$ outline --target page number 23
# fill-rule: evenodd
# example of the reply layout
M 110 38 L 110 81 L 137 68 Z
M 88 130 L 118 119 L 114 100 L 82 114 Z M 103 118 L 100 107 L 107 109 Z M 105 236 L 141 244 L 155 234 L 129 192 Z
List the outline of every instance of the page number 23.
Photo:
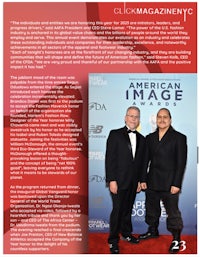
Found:
M 172 248 L 177 249 L 178 249 L 178 248 L 180 244 L 180 251 L 184 251 L 186 248 L 186 241 L 182 241 L 178 242 L 177 240 L 172 241 L 175 243 L 174 247 Z

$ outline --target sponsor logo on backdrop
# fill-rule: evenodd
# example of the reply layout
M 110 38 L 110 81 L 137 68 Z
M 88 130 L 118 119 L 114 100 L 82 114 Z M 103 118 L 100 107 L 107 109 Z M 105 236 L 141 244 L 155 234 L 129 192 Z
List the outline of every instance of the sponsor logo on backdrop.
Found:
M 145 208 L 145 200 L 141 201 L 136 201 L 133 206 L 132 212 L 132 216 L 134 219 L 135 220 L 140 221 L 144 221 L 145 219 L 145 213 L 146 209 Z M 161 207 L 161 215 L 160 219 L 161 221 L 165 221 L 167 216 L 166 211 L 164 207 L 162 200 L 160 203 Z
M 183 93 L 182 86 L 180 82 L 180 80 L 159 80 L 152 81 L 154 80 L 140 79 L 135 79 L 129 78 L 133 81 L 129 84 L 127 91 L 126 89 L 125 96 L 126 100 L 130 100 L 132 103 L 132 105 L 151 106 L 177 106 L 183 99 Z
M 91 125 L 89 131 L 89 133 L 95 134 L 99 134 L 102 133 L 103 127 L 103 125 Z
M 94 182 L 98 183 L 105 182 L 105 176 L 94 175 L 90 175 L 92 176 L 89 176 L 89 182 Z
M 89 151 L 89 160 L 96 160 L 99 161 L 97 160 L 101 161 L 105 160 L 105 153 L 101 151 Z
M 102 125 L 90 125 L 89 130 L 89 137 L 92 138 L 106 138 L 106 135 L 102 135 L 103 130 L 104 126 Z
M 104 104 L 101 104 L 96 102 L 92 102 L 90 103 L 89 104 L 89 110 L 100 111 L 106 111 L 107 110 Z
M 88 225 L 90 230 L 103 230 L 107 228 L 109 228 L 109 223 L 107 221 L 100 219 L 92 219 L 90 220 L 89 221 L 89 225 Z
M 161 200 L 160 204 L 161 208 L 161 213 L 160 220 L 161 222 L 165 222 L 167 217 L 167 214 L 163 203 Z
M 107 80 L 100 75 L 91 75 L 93 76 L 89 76 L 89 85 L 92 86 L 104 86 L 108 84 Z
M 139 217 L 139 220 L 144 220 L 145 212 L 145 201 L 135 201 L 134 205 L 133 206 L 132 213 L 132 217 L 134 217 L 138 219 Z

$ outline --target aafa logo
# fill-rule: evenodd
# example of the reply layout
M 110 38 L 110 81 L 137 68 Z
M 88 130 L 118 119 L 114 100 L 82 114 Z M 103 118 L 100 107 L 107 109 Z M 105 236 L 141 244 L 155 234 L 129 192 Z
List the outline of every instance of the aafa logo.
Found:
M 106 111 L 106 108 L 104 104 L 100 104 L 96 102 L 93 102 L 89 103 L 89 110 L 101 111 L 104 110 Z
M 104 177 L 97 175 L 91 175 L 89 178 L 89 182 L 95 182 L 100 183 L 101 182 L 105 182 L 105 177 Z

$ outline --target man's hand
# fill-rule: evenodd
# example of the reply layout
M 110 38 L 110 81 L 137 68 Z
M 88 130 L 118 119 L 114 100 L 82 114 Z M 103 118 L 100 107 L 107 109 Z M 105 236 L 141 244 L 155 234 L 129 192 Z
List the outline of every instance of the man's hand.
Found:
M 118 189 L 117 182 L 115 181 L 111 181 L 109 184 L 109 188 L 111 192 L 111 193 L 116 194 L 117 194 Z
M 135 192 L 139 193 L 141 190 L 141 186 L 140 182 L 138 182 L 137 191 Z
M 171 191 L 170 189 L 171 194 L 175 194 L 179 192 L 180 190 L 180 188 L 173 186 L 171 186 Z
M 141 187 L 141 190 L 146 190 L 147 188 L 147 184 L 145 182 L 141 182 L 143 183 L 140 183 Z

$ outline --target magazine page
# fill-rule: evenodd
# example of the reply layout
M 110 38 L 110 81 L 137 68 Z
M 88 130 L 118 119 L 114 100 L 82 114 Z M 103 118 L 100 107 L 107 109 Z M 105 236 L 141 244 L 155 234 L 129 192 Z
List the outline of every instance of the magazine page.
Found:
M 176 171 L 181 169 L 181 183 L 177 177 L 172 184 L 173 190 L 181 190 L 174 193 L 181 215 L 176 208 L 178 218 L 172 213 L 174 227 L 181 220 L 181 238 L 174 238 L 175 244 L 172 248 L 183 254 L 197 254 L 197 2 L 44 2 L 15 2 L 3 1 L 3 46 L 4 58 L 3 64 L 4 88 L 3 102 L 4 110 L 4 170 L 3 175 L 4 221 L 3 254 L 108 254 L 115 250 L 110 240 L 112 227 L 110 217 L 113 206 L 112 197 L 118 196 L 127 192 L 127 186 L 123 187 L 115 176 L 108 180 L 106 171 L 108 155 L 107 142 L 110 131 L 124 127 L 129 115 L 126 111 L 129 106 L 140 108 L 140 120 L 137 125 L 137 142 L 135 148 L 136 154 L 133 158 L 134 168 L 140 175 L 134 178 L 134 186 L 131 191 L 136 197 L 130 201 L 121 200 L 125 207 L 130 206 L 127 217 L 133 228 L 127 235 L 123 235 L 121 220 L 118 226 L 116 239 L 119 254 L 168 254 L 170 244 L 173 238 L 169 229 L 170 209 L 161 195 L 160 212 L 157 237 L 149 240 L 139 240 L 141 234 L 145 233 L 148 228 L 146 221 L 146 176 L 142 181 L 142 171 L 145 170 L 147 148 L 144 147 L 144 154 L 140 163 L 136 161 L 138 148 L 138 135 L 142 135 L 140 142 L 157 128 L 158 111 L 162 108 L 170 111 L 171 115 L 168 120 L 173 129 L 187 141 L 187 160 L 176 164 Z M 183 150 L 184 145 L 180 146 L 179 138 L 170 140 L 177 161 L 179 157 L 179 149 Z M 117 181 L 119 188 L 114 194 L 109 186 L 110 181 Z M 121 141 L 118 148 L 113 147 L 113 154 L 116 149 L 128 158 Z M 139 183 L 140 189 L 136 195 L 135 182 Z M 118 160 L 114 163 L 116 174 L 118 169 Z M 129 181 L 129 176 L 124 176 L 123 181 Z M 121 241 L 120 233 L 126 239 Z M 130 235 L 132 244 L 128 241 Z

